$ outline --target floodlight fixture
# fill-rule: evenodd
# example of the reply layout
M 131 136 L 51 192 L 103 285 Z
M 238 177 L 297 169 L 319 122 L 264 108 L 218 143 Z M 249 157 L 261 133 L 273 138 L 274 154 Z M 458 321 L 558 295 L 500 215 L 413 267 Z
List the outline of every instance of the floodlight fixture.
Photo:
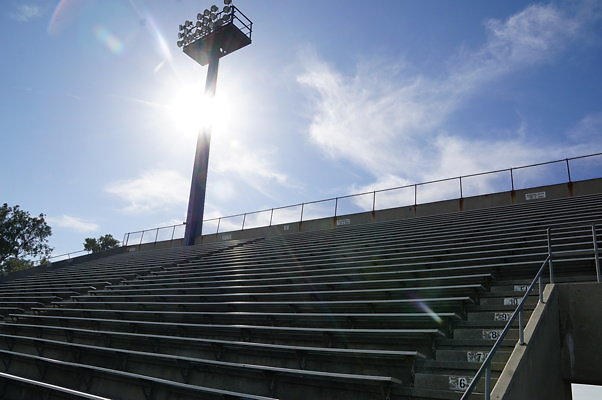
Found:
M 224 7 L 220 10 L 218 6 L 214 5 L 206 9 L 201 13 L 197 13 L 195 22 L 187 20 L 179 27 L 184 36 L 179 38 L 184 40 L 183 46 L 185 53 L 203 65 L 209 64 L 209 59 L 208 55 L 211 49 L 218 51 L 222 56 L 236 50 L 249 44 L 251 40 L 252 22 L 234 6 L 232 5 L 232 1 L 224 0 Z
M 219 63 L 220 58 L 250 44 L 253 24 L 230 0 L 224 0 L 224 7 L 220 10 L 218 6 L 214 5 L 200 13 L 196 13 L 196 23 L 186 20 L 184 24 L 179 25 L 180 32 L 178 36 L 177 46 L 182 48 L 184 53 L 203 66 L 208 65 L 205 93 L 206 97 L 214 97 Z M 206 126 L 198 135 L 188 208 L 184 241 L 184 245 L 193 245 L 196 238 L 202 236 L 202 230 L 211 130 L 211 126 Z

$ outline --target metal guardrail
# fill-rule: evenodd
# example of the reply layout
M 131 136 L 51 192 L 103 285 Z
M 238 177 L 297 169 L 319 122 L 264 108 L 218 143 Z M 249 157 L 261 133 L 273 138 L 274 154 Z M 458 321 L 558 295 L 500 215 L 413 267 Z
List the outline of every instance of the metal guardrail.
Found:
M 232 5 L 232 21 L 250 40 L 252 35 L 252 30 L 253 24 L 251 20 L 241 11 L 236 6 Z M 238 17 L 241 16 L 242 18 Z
M 167 231 L 169 238 L 168 240 L 173 241 L 174 239 L 178 239 L 182 238 L 184 233 L 183 230 L 185 226 L 185 221 L 184 223 L 161 227 L 144 230 L 139 231 L 129 232 L 125 234 L 122 242 L 122 246 L 130 245 L 130 237 L 133 235 L 140 234 L 140 238 L 135 245 L 140 245 L 143 243 L 144 237 L 146 233 L 155 233 L 153 242 L 144 242 L 147 243 L 155 243 L 158 241 L 159 235 L 161 231 Z M 177 237 L 176 236 L 176 229 L 180 228 L 182 235 Z
M 252 227 L 272 226 L 274 219 L 274 212 L 288 209 L 293 210 L 297 207 L 299 215 L 295 220 L 288 220 L 284 223 L 304 222 L 304 215 L 308 221 L 315 218 L 307 218 L 307 210 L 308 206 L 333 202 L 333 211 L 324 217 L 336 217 L 340 214 L 341 200 L 358 199 L 363 196 L 370 196 L 371 207 L 362 210 L 374 212 L 378 209 L 391 208 L 389 207 L 377 207 L 378 196 L 388 194 L 405 189 L 413 191 L 413 202 L 399 204 L 395 206 L 417 205 L 424 203 L 419 200 L 419 188 L 438 183 L 457 181 L 458 197 L 450 198 L 464 198 L 466 191 L 466 179 L 497 174 L 507 174 L 507 188 L 512 191 L 517 190 L 516 177 L 516 171 L 549 165 L 563 165 L 565 179 L 554 183 L 565 183 L 575 182 L 574 177 L 571 173 L 571 161 L 596 157 L 602 158 L 602 152 L 587 155 L 515 167 L 453 177 L 389 188 L 306 202 L 221 217 L 203 220 L 203 225 L 207 227 L 207 223 L 214 223 L 216 227 L 215 234 L 228 231 L 243 230 L 248 226 L 249 216 L 257 215 L 261 213 L 269 213 L 269 222 L 262 225 L 256 225 Z M 155 243 L 161 230 L 172 230 L 173 234 L 169 240 L 179 239 L 184 236 L 174 237 L 178 226 L 183 230 L 185 223 L 171 226 L 154 228 L 126 233 L 122 242 L 123 246 L 147 243 L 153 243 L 153 241 L 144 241 L 144 237 L 155 232 Z M 238 227 L 220 231 L 220 227 L 224 226 L 223 222 L 238 218 L 243 220 Z M 140 238 L 136 237 L 139 233 Z
M 78 255 L 83 255 L 80 253 L 86 253 L 86 254 L 90 253 L 89 251 L 85 250 L 80 250 L 78 251 L 77 251 L 51 256 L 46 259 L 43 259 L 34 261 L 34 266 L 37 266 L 36 267 L 40 265 L 45 261 L 50 263 L 65 260 L 71 259 L 73 256 Z
M 491 364 L 496 352 L 501 345 L 506 335 L 511 328 L 514 321 L 518 318 L 519 326 L 519 334 L 518 345 L 525 345 L 524 336 L 525 321 L 524 320 L 524 305 L 537 282 L 539 289 L 539 303 L 544 304 L 543 291 L 543 281 L 542 276 L 548 265 L 550 283 L 554 283 L 554 275 L 553 262 L 554 256 L 558 256 L 567 254 L 585 253 L 590 254 L 592 250 L 565 251 L 553 252 L 551 241 L 552 227 L 547 227 L 547 239 L 548 255 L 542 264 L 534 278 L 526 290 L 521 300 L 512 315 L 508 320 L 503 330 L 498 337 L 492 348 L 475 375 L 460 400 L 468 400 L 470 396 L 474 391 L 481 377 L 485 374 L 485 385 L 484 396 L 485 400 L 490 400 L 491 396 Z M 597 282 L 602 283 L 601 276 L 597 234 L 596 229 L 596 225 L 591 226 Z

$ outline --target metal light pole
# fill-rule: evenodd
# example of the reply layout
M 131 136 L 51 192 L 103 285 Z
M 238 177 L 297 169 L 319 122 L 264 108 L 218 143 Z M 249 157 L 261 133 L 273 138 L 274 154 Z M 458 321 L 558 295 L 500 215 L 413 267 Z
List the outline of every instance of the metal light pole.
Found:
M 213 5 L 202 13 L 197 14 L 197 22 L 187 21 L 179 26 L 180 30 L 177 45 L 182 48 L 185 53 L 201 65 L 208 65 L 208 69 L 205 90 L 205 96 L 212 99 L 215 94 L 219 62 L 220 58 L 251 43 L 252 23 L 240 10 L 231 4 L 231 0 L 224 0 L 224 6 L 221 11 L 217 6 Z M 211 132 L 211 126 L 205 126 L 199 132 L 194 163 L 188 207 L 184 241 L 184 245 L 193 245 L 197 237 L 201 236 L 203 219 Z

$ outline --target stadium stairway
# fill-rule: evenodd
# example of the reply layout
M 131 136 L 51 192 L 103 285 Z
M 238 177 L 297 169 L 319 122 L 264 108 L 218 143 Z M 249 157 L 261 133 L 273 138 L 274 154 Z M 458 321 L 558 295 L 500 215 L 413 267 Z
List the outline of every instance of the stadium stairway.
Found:
M 584 196 L 303 233 L 117 255 L 0 283 L 4 320 L 0 322 L 0 397 L 10 399 L 309 399 L 458 399 L 492 346 L 532 277 L 548 254 L 547 227 L 553 226 L 552 246 L 555 250 L 576 251 L 591 248 L 591 225 L 602 222 L 602 195 Z M 570 281 L 591 280 L 595 273 L 592 258 L 579 253 L 554 261 L 558 280 Z M 494 382 L 503 368 L 517 339 L 517 329 L 511 330 L 493 364 Z M 528 316 L 538 301 L 536 291 L 525 308 Z M 483 393 L 475 393 L 471 398 L 480 399 Z

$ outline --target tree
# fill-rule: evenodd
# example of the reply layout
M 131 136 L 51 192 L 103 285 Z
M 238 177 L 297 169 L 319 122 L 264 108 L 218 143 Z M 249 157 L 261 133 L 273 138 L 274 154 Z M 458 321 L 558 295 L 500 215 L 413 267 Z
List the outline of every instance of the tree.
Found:
M 84 241 L 84 250 L 95 253 L 100 251 L 100 248 L 97 239 L 93 238 L 85 238 Z
M 107 250 L 118 247 L 120 242 L 116 239 L 110 234 L 102 235 L 98 239 L 94 238 L 86 238 L 84 242 L 84 249 L 93 253 L 95 253 Z
M 48 245 L 48 238 L 51 234 L 51 227 L 46 223 L 44 214 L 41 214 L 37 217 L 32 217 L 27 211 L 21 210 L 18 205 L 11 207 L 4 203 L 0 209 L 0 271 L 5 272 L 27 268 L 33 265 L 29 259 L 32 258 L 45 258 L 49 256 L 52 250 Z
M 7 259 L 4 263 L 3 268 L 3 272 L 8 273 L 17 271 L 27 269 L 34 267 L 34 263 L 29 260 L 25 260 L 11 257 Z

